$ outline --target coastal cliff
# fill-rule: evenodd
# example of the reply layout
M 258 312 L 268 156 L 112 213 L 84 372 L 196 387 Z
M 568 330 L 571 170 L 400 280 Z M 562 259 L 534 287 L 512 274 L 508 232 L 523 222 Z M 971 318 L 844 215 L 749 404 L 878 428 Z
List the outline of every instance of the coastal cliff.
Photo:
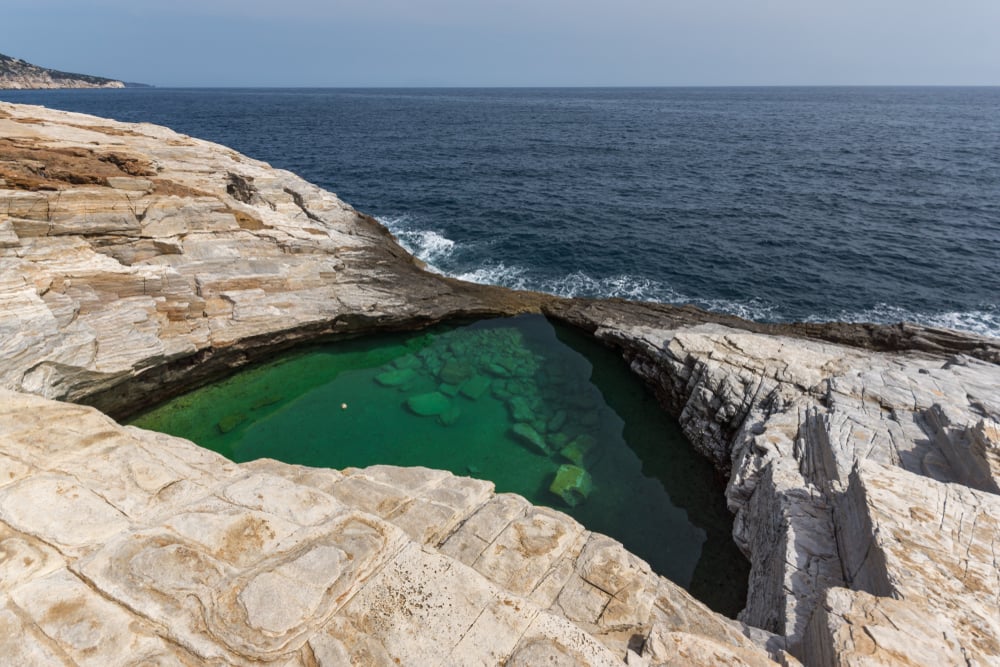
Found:
M 45 89 L 68 88 L 123 88 L 127 85 L 121 81 L 91 75 L 70 73 L 37 66 L 19 59 L 0 54 L 0 89 Z
M 0 562 L 7 601 L 0 609 L 8 655 L 23 655 L 25 664 L 69 660 L 118 665 L 137 655 L 177 662 L 341 664 L 353 659 L 410 664 L 537 664 L 548 659 L 578 664 L 794 664 L 791 653 L 808 664 L 1000 664 L 1000 572 L 993 556 L 999 515 L 1000 341 L 910 325 L 768 325 L 686 308 L 612 300 L 576 300 L 465 283 L 425 271 L 376 221 L 295 176 L 221 147 L 150 125 L 135 125 L 32 107 L 0 104 Z M 734 538 L 753 563 L 747 607 L 736 622 L 713 613 L 610 539 L 588 531 L 567 516 L 494 491 L 491 484 L 425 469 L 316 470 L 266 461 L 237 465 L 182 440 L 119 425 L 112 420 L 299 343 L 423 326 L 454 317 L 502 315 L 536 311 L 580 328 L 621 352 L 691 439 L 730 481 L 726 497 L 737 518 Z M 86 642 L 73 628 L 90 623 Z

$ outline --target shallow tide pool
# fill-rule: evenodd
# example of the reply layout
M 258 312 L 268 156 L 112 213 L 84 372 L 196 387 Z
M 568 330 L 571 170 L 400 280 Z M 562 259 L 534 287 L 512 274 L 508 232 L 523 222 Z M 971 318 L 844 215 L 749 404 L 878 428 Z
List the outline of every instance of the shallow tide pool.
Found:
M 239 462 L 266 457 L 303 465 L 338 468 L 386 464 L 431 467 L 493 481 L 498 492 L 512 492 L 567 513 L 592 530 L 608 534 L 717 611 L 734 616 L 744 605 L 749 565 L 731 540 L 732 518 L 724 506 L 723 487 L 708 462 L 695 453 L 674 422 L 616 354 L 576 331 L 552 324 L 542 316 L 520 316 L 416 333 L 374 336 L 296 351 L 170 401 L 134 419 L 135 425 L 184 437 Z

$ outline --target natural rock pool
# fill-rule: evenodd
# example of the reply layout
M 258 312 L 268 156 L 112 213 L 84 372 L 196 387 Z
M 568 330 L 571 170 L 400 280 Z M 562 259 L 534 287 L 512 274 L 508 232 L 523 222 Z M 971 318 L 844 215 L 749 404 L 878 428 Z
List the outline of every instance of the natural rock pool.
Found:
M 375 336 L 295 351 L 165 403 L 131 421 L 135 425 L 184 437 L 239 462 L 268 457 L 290 463 L 334 468 L 361 467 L 379 463 L 436 468 L 494 481 L 498 492 L 513 492 L 570 514 L 588 528 L 611 536 L 717 611 L 734 616 L 745 602 L 749 565 L 731 540 L 732 518 L 725 506 L 722 485 L 708 461 L 698 455 L 652 396 L 615 353 L 577 331 L 550 323 L 543 316 L 520 316 L 414 333 Z

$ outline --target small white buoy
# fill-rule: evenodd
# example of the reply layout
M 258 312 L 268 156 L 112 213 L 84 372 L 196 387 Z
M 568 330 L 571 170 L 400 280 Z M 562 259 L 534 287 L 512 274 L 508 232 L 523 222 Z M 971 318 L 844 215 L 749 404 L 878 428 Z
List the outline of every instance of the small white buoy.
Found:
M 347 403 L 342 403 L 340 407 L 341 407 L 342 410 L 346 410 L 348 407 Z

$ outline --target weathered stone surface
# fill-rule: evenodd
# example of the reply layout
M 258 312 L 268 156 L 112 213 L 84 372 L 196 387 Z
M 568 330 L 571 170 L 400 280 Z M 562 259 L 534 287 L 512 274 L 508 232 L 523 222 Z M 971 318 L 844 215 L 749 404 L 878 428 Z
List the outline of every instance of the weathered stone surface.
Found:
M 970 338 L 968 347 L 982 358 L 918 352 L 882 352 L 707 323 L 696 326 L 651 322 L 644 305 L 620 304 L 614 308 L 559 305 L 555 311 L 624 350 L 634 370 L 654 386 L 693 443 L 731 477 L 726 497 L 737 516 L 733 535 L 752 561 L 749 599 L 741 620 L 785 636 L 792 650 L 803 656 L 805 631 L 829 589 L 855 588 L 883 596 L 904 597 L 919 614 L 942 615 L 955 627 L 954 639 L 965 654 L 987 663 L 1000 662 L 1000 647 L 993 643 L 1000 611 L 994 592 L 1000 588 L 1000 574 L 991 549 L 1000 532 L 987 509 L 999 497 L 970 490 L 967 486 L 995 492 L 996 421 L 1000 412 L 1000 370 L 994 341 Z
M 981 492 L 958 485 L 935 482 L 912 476 L 899 469 L 860 459 L 838 499 L 834 515 L 848 585 L 871 594 L 913 602 L 954 624 L 953 638 L 967 655 L 981 661 L 988 658 L 1000 659 L 1000 573 L 994 552 L 1000 536 L 1000 496 Z M 856 532 L 859 527 L 868 528 L 860 534 Z
M 68 656 L 78 664 L 113 665 L 138 662 L 310 665 L 359 660 L 385 664 L 533 664 L 552 656 L 591 666 L 621 664 L 632 638 L 676 631 L 708 645 L 731 644 L 730 652 L 768 662 L 768 654 L 743 634 L 738 624 L 713 614 L 610 539 L 587 532 L 569 517 L 510 495 L 494 495 L 492 484 L 427 469 L 381 466 L 340 472 L 317 470 L 265 460 L 237 466 L 184 440 L 119 425 L 95 410 L 0 389 L 0 455 L 14 474 L 0 485 L 0 579 L 6 598 L 0 611 L 4 657 L 48 665 L 53 655 Z M 665 605 L 686 610 L 671 617 L 659 610 Z M 38 415 L 24 423 L 15 416 Z
M 971 656 L 961 649 L 951 620 L 945 615 L 930 614 L 920 605 L 888 597 L 877 597 L 868 593 L 840 588 L 827 589 L 823 602 L 814 615 L 809 627 L 804 653 L 805 663 L 812 665 L 836 665 L 846 667 L 876 666 L 899 664 L 930 667 L 972 664 Z
M 226 148 L 150 125 L 131 125 L 78 114 L 0 103 L 0 267 L 0 386 L 68 400 L 86 400 L 107 410 L 130 411 L 142 407 L 143 396 L 158 397 L 173 384 L 246 363 L 265 351 L 322 335 L 348 334 L 386 325 L 419 325 L 462 314 L 508 314 L 536 309 L 545 296 L 467 284 L 423 271 L 377 222 L 307 182 Z M 468 378 L 462 369 L 451 369 L 460 381 Z

